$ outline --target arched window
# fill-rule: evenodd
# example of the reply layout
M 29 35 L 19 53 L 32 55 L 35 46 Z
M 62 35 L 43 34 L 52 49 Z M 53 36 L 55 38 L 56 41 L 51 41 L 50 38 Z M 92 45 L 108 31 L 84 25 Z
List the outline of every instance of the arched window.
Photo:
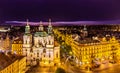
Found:
M 25 44 L 27 44 L 27 40 L 26 39 Z
M 50 53 L 49 55 L 49 59 L 51 57 Z
M 57 51 L 56 56 L 58 59 L 58 53 Z
M 39 57 L 39 53 L 37 53 L 37 57 Z

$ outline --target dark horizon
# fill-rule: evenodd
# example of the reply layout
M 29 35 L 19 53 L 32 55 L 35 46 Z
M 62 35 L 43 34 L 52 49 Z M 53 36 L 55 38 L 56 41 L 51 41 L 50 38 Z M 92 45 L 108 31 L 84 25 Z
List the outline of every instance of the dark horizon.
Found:
M 120 1 L 118 0 L 111 0 L 107 1 L 103 0 L 73 0 L 75 1 L 67 0 L 59 0 L 61 1 L 53 0 L 1 0 L 0 3 L 0 22 L 11 21 L 15 21 L 13 20 L 20 21 L 26 21 L 24 20 L 29 19 L 31 21 L 35 21 L 39 22 L 40 20 L 44 21 L 48 21 L 49 17 L 50 18 L 54 21 L 99 21 L 104 20 L 102 21 L 111 20 L 119 20 L 120 18 Z

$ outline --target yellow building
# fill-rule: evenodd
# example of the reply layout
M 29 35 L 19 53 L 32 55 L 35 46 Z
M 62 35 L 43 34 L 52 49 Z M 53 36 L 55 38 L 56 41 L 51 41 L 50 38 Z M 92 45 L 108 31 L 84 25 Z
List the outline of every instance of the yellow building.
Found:
M 119 52 L 120 52 L 119 48 L 119 44 L 117 40 L 116 41 L 115 37 L 111 37 L 113 38 L 109 38 L 111 39 L 107 41 L 106 38 L 104 38 L 100 41 L 94 41 L 90 42 L 86 41 L 85 43 L 79 44 L 80 45 L 73 43 L 72 45 L 71 43 L 72 49 L 72 50 L 74 54 L 78 61 L 78 64 L 85 65 L 90 64 L 96 61 L 97 63 L 97 61 L 102 63 L 103 62 L 106 60 L 111 61 L 115 61 L 116 63 L 119 59 L 119 55 L 120 57 Z
M 1 57 L 0 62 L 0 73 L 25 73 L 26 65 L 26 57 L 21 56 L 9 55 L 7 54 L 6 56 L 4 53 L 0 53 L 0 59 Z
M 23 48 L 22 50 L 23 46 L 22 48 L 23 44 L 23 43 L 21 39 L 17 39 L 13 41 L 12 44 L 12 54 L 15 53 L 21 55 L 23 54 Z
M 105 37 L 100 40 L 101 39 L 97 40 L 89 40 L 91 39 L 85 40 L 82 42 L 82 40 L 79 42 L 75 42 L 70 35 L 66 35 L 66 36 L 61 33 L 56 29 L 55 28 L 54 32 L 57 36 L 57 38 L 62 38 L 62 40 L 64 40 L 66 44 L 70 45 L 72 49 L 73 55 L 76 59 L 76 63 L 79 63 L 77 64 L 83 66 L 87 65 L 86 66 L 91 64 L 91 63 L 95 62 L 99 63 L 98 62 L 102 63 L 106 60 L 110 62 L 111 61 L 117 62 L 120 60 L 119 56 L 120 58 L 120 52 L 118 39 L 117 41 L 116 39 L 113 35 L 113 37 L 109 37 L 109 39 L 105 39 L 107 38 Z

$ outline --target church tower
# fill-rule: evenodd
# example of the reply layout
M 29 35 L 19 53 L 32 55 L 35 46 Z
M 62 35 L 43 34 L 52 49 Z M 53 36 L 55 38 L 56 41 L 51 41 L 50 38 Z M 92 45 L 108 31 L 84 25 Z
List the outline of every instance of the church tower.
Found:
M 29 35 L 30 31 L 30 27 L 28 22 L 28 18 L 27 20 L 27 24 L 25 28 L 25 33 L 28 33 Z
M 48 27 L 47 30 L 48 28 L 48 33 L 47 44 L 52 45 L 54 45 L 54 41 L 53 30 L 51 22 L 51 19 L 49 19 Z
M 40 20 L 39 31 L 44 31 L 44 28 L 42 24 L 42 20 L 41 22 Z
M 8 33 L 7 32 L 6 39 L 4 41 L 4 46 L 3 47 L 8 50 L 9 50 L 10 46 L 10 41 Z
M 32 44 L 32 36 L 30 32 L 30 27 L 27 19 L 27 25 L 25 27 L 25 34 L 23 36 L 23 55 L 27 57 L 27 64 L 29 65 L 31 59 L 29 58 L 31 58 L 30 55 L 31 48 Z
M 48 28 L 48 34 L 51 35 L 53 31 L 53 29 L 51 23 L 51 19 L 49 19 Z
M 32 37 L 30 36 L 32 36 L 30 32 L 30 27 L 27 19 L 27 24 L 25 28 L 25 33 L 23 37 L 23 44 L 24 44 L 28 45 L 26 46 L 27 48 L 29 44 L 29 48 L 31 43 L 32 43 Z
M 84 37 L 88 36 L 88 32 L 85 24 L 83 30 L 83 35 Z

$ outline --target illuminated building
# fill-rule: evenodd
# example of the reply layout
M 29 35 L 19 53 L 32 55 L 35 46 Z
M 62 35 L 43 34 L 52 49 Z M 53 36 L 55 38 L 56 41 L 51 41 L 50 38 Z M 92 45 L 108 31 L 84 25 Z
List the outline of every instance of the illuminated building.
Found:
M 111 37 L 113 38 L 109 38 L 111 39 L 107 41 L 106 38 L 102 38 L 104 39 L 101 41 L 95 41 L 89 42 L 87 41 L 81 44 L 77 43 L 78 44 L 73 43 L 75 44 L 72 44 L 72 48 L 73 52 L 76 57 L 78 61 L 78 63 L 80 63 L 82 65 L 89 63 L 92 63 L 93 61 L 96 62 L 94 61 L 98 62 L 95 60 L 97 60 L 101 61 L 102 59 L 105 60 L 116 60 L 117 61 L 118 60 L 119 52 L 120 52 L 119 48 L 119 44 L 117 40 L 116 41 L 115 37 Z
M 8 34 L 7 34 L 4 44 L 4 48 L 9 49 L 10 45 L 10 40 Z
M 9 56 L 9 54 L 5 55 L 4 53 L 0 53 L 0 59 L 1 57 L 0 62 L 0 73 L 25 73 L 26 67 L 26 57 L 13 55 L 10 54 Z
M 1 38 L 0 43 L 1 49 L 4 50 L 9 50 L 10 48 L 10 41 L 8 33 L 5 39 Z
M 105 61 L 119 62 L 120 58 L 119 58 L 120 56 L 120 52 L 118 39 L 117 41 L 116 39 L 113 35 L 111 38 L 110 36 L 108 40 L 107 37 L 102 38 L 102 40 L 99 39 L 101 38 L 95 39 L 94 40 L 89 38 L 87 41 L 87 39 L 81 40 L 78 42 L 74 41 L 74 39 L 70 36 L 72 35 L 67 35 L 65 36 L 62 34 L 56 29 L 55 28 L 54 32 L 58 37 L 56 38 L 60 38 L 61 37 L 63 41 L 64 39 L 65 43 L 71 46 L 73 55 L 74 56 L 76 60 L 75 60 L 77 64 L 77 65 L 84 66 L 84 67 L 89 65 L 93 65 L 91 64 L 94 63 L 96 64 L 100 62 L 103 63 Z
M 23 48 L 23 43 L 21 39 L 15 39 L 17 40 L 13 40 L 12 45 L 12 54 L 15 54 L 13 53 L 20 55 L 24 54 L 22 52 L 24 51 L 22 50 Z
M 43 28 L 42 22 L 40 22 L 39 31 L 36 32 L 32 35 L 30 32 L 30 26 L 29 26 L 27 21 L 27 25 L 25 29 L 25 33 L 23 37 L 23 56 L 24 54 L 27 58 L 27 65 L 34 65 L 38 64 L 37 65 L 39 64 L 41 66 L 53 66 L 54 64 L 58 64 L 59 62 L 60 56 L 59 58 L 60 54 L 59 45 L 57 47 L 55 44 L 53 30 L 51 23 L 51 20 L 49 20 L 49 24 L 47 30 L 47 32 L 44 31 L 44 26 Z

